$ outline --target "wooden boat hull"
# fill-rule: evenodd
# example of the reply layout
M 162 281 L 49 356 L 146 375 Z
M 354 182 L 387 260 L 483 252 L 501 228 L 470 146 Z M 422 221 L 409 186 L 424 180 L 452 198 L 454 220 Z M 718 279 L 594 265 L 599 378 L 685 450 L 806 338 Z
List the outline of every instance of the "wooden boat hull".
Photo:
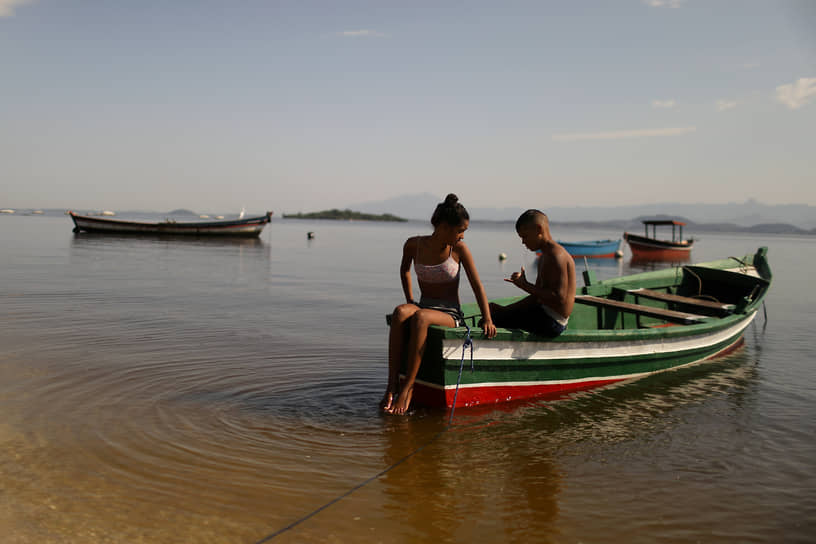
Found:
M 552 340 L 521 331 L 500 329 L 495 339 L 485 339 L 476 325 L 478 308 L 474 304 L 462 307 L 472 324 L 473 366 L 471 371 L 470 348 L 465 349 L 463 371 L 458 379 L 467 329 L 432 327 L 413 393 L 413 402 L 434 407 L 452 407 L 456 396 L 456 407 L 492 404 L 535 398 L 555 396 L 637 378 L 700 362 L 728 352 L 741 344 L 744 330 L 753 321 L 770 284 L 770 269 L 765 258 L 765 247 L 754 256 L 747 256 L 744 261 L 725 260 L 677 269 L 673 268 L 596 282 L 578 289 L 579 294 L 567 331 Z M 692 314 L 666 309 L 667 302 L 645 300 L 643 293 L 662 289 L 682 291 L 693 287 L 698 277 L 702 283 L 701 295 L 708 298 L 716 291 L 728 313 L 697 309 L 710 315 Z M 675 304 L 686 311 L 693 302 Z M 691 301 L 689 297 L 673 296 L 682 301 Z M 507 303 L 516 299 L 504 299 L 496 302 Z M 689 324 L 679 324 L 684 316 Z
M 614 240 L 608 239 L 606 240 L 600 240 L 572 242 L 557 241 L 561 246 L 565 248 L 570 255 L 574 257 L 601 258 L 614 258 L 623 256 L 620 250 L 621 239 Z
M 720 331 L 707 330 L 686 338 L 664 338 L 664 342 L 655 345 L 656 337 L 646 341 L 642 338 L 591 340 L 578 343 L 553 341 L 525 342 L 522 353 L 517 342 L 480 342 L 473 352 L 474 372 L 470 372 L 470 352 L 465 349 L 465 360 L 456 407 L 489 404 L 560 395 L 642 377 L 659 372 L 697 363 L 729 351 L 741 342 L 743 331 L 754 318 L 755 312 Z M 441 352 L 442 375 L 432 380 L 418 379 L 415 386 L 414 399 L 424 405 L 452 408 L 462 353 L 462 343 L 458 338 L 443 341 Z M 565 333 L 562 338 L 575 340 Z
M 75 226 L 74 232 L 85 232 L 89 233 L 146 235 L 199 236 L 258 237 L 265 225 L 271 221 L 272 211 L 263 216 L 241 219 L 222 221 L 188 222 L 165 222 L 153 223 L 117 220 L 98 217 L 81 216 L 69 211 Z
M 686 261 L 690 259 L 690 255 L 693 244 L 692 240 L 673 241 L 656 239 L 624 232 L 624 238 L 628 243 L 632 253 L 633 258 L 637 260 L 660 260 L 676 262 Z

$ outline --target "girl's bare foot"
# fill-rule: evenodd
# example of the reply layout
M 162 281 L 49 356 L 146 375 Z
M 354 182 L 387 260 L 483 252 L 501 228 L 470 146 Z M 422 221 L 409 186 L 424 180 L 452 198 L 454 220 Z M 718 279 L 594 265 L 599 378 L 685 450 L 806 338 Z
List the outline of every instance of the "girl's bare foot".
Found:
M 380 409 L 383 411 L 390 412 L 393 406 L 394 400 L 396 393 L 390 390 L 387 390 L 383 398 L 380 403 Z
M 397 415 L 403 415 L 408 412 L 410 406 L 412 394 L 412 387 L 402 390 L 392 406 L 390 410 L 385 410 L 389 413 Z

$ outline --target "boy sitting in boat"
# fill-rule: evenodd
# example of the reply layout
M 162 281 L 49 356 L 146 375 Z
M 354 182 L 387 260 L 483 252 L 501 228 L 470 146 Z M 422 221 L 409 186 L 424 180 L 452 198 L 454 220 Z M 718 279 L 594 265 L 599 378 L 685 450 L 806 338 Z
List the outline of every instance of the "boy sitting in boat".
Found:
M 548 217 L 539 210 L 531 209 L 521 214 L 516 223 L 516 230 L 523 244 L 532 251 L 539 252 L 537 278 L 534 284 L 527 280 L 524 268 L 505 279 L 530 294 L 521 300 L 507 306 L 490 303 L 490 311 L 495 325 L 499 327 L 520 329 L 547 337 L 556 337 L 564 331 L 573 308 L 576 286 L 574 260 L 565 249 L 550 236 Z

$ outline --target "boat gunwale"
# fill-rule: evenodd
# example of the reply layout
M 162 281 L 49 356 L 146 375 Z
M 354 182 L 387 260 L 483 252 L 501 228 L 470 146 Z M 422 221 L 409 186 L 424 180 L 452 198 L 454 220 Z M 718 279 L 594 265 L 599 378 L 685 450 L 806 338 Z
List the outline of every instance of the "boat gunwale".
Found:
M 636 328 L 622 329 L 567 329 L 556 337 L 550 338 L 515 329 L 497 328 L 497 335 L 489 340 L 478 327 L 471 327 L 470 332 L 472 340 L 528 342 L 561 343 L 610 340 L 617 341 L 640 338 L 647 339 L 660 339 L 695 335 L 701 332 L 712 332 L 751 317 L 758 310 L 749 306 L 745 312 L 732 314 L 722 317 L 712 317 L 694 324 Z M 464 339 L 467 334 L 467 327 L 449 328 L 435 325 L 430 328 L 443 339 Z M 470 319 L 472 315 L 465 318 Z

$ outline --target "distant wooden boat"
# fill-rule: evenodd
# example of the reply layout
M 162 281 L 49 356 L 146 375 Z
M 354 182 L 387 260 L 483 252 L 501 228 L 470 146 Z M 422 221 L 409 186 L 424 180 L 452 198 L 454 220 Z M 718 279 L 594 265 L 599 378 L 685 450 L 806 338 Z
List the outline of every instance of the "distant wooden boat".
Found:
M 767 259 L 767 248 L 762 247 L 753 255 L 624 276 L 596 282 L 593 271 L 584 272 L 584 286 L 577 288 L 576 303 L 566 331 L 555 338 L 547 338 L 519 330 L 499 328 L 496 337 L 488 340 L 477 327 L 480 311 L 475 303 L 463 305 L 462 309 L 471 328 L 473 366 L 469 347 L 464 353 L 464 369 L 459 380 L 464 341 L 469 336 L 466 328 L 430 327 L 426 346 L 411 400 L 418 404 L 441 407 L 466 406 L 490 404 L 541 397 L 557 397 L 567 393 L 638 378 L 706 360 L 738 347 L 743 342 L 743 333 L 759 311 L 771 284 L 772 275 Z M 511 303 L 521 297 L 494 301 L 500 304 Z
M 141 222 L 117 220 L 98 217 L 80 216 L 69 210 L 69 213 L 75 225 L 74 232 L 80 232 L 112 234 L 169 235 L 253 237 L 260 234 L 266 224 L 270 222 L 273 212 L 268 212 L 263 216 L 233 220 L 194 222 L 177 222 L 170 220 L 162 222 Z
M 558 241 L 559 244 L 566 249 L 568 253 L 574 257 L 601 258 L 614 258 L 624 256 L 620 250 L 621 239 L 612 240 L 611 238 L 604 240 L 597 240 L 573 242 Z
M 683 239 L 683 227 L 685 223 L 673 220 L 644 220 L 645 236 L 638 235 L 625 232 L 623 236 L 629 245 L 632 252 L 633 260 L 653 260 L 684 261 L 689 259 L 694 239 Z M 656 231 L 657 226 L 672 226 L 672 239 L 657 239 Z M 649 226 L 652 226 L 652 233 L 649 237 Z

